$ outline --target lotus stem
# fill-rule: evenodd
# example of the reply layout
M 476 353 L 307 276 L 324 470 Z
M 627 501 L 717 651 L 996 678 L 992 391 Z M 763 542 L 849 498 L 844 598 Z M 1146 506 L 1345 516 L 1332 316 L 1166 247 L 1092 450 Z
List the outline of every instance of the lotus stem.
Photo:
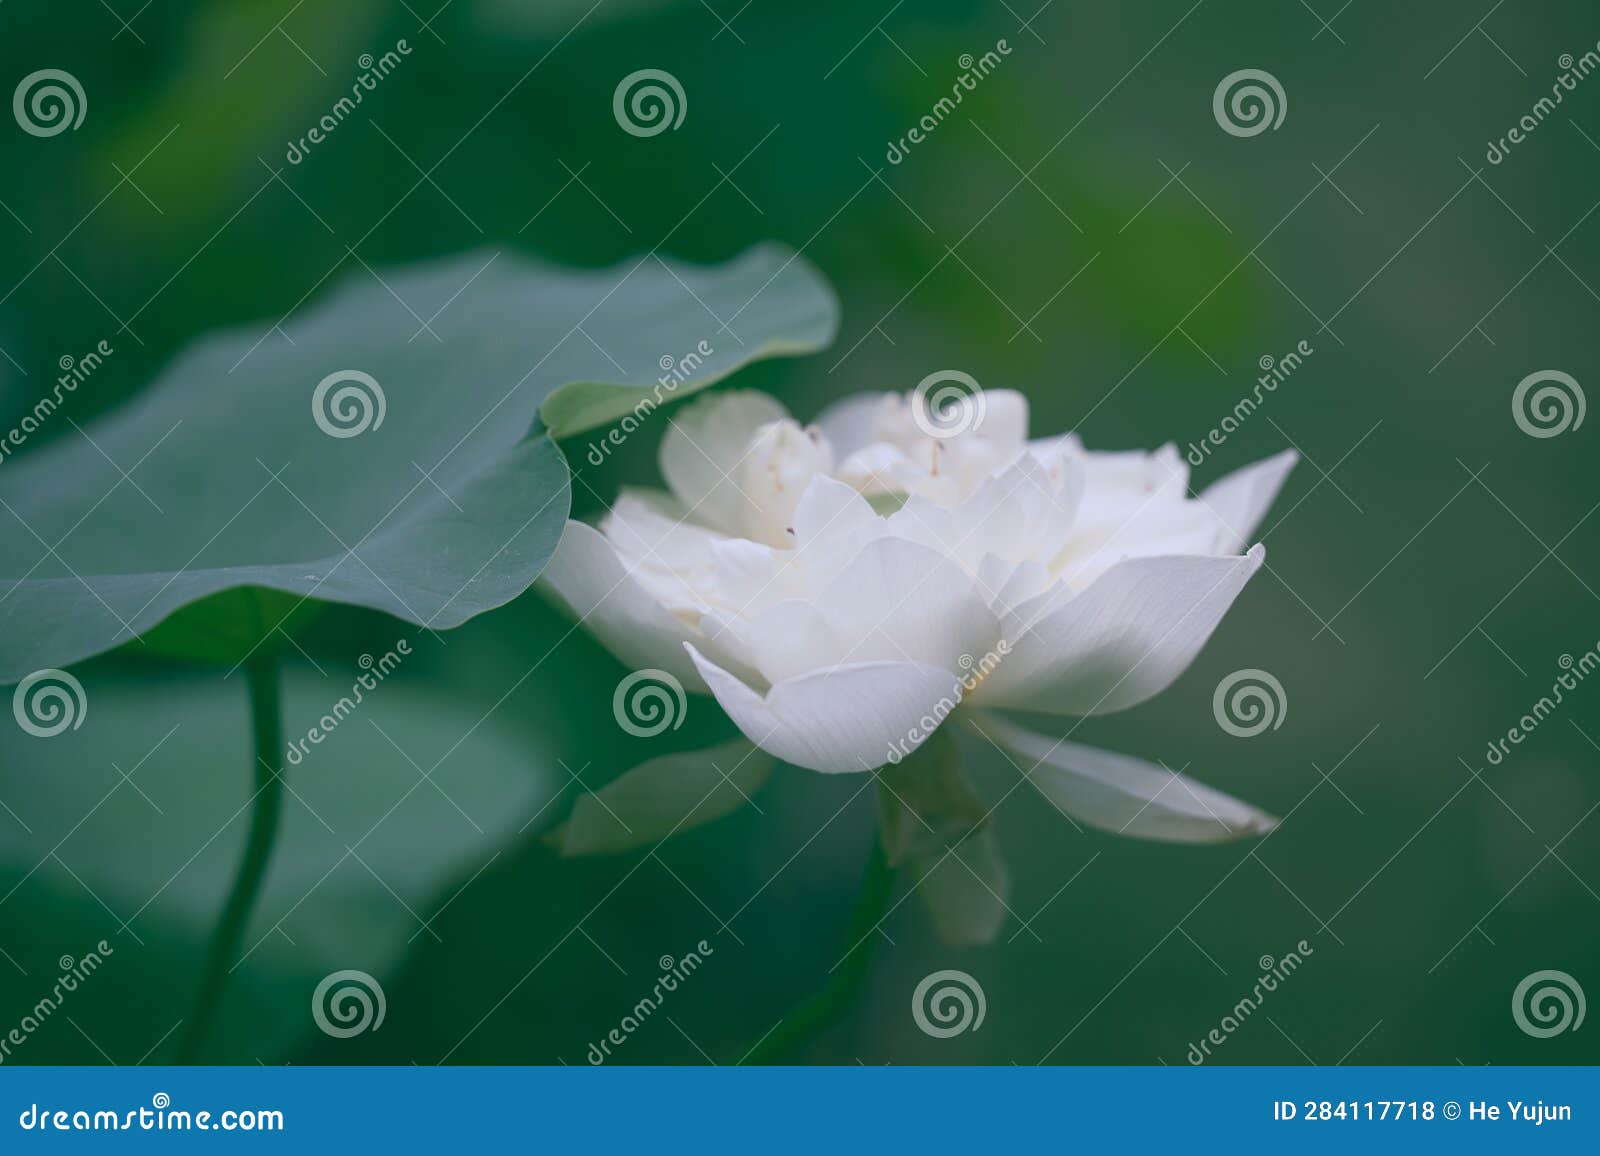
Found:
M 194 1009 L 179 1043 L 177 1063 L 197 1064 L 214 1023 L 230 969 L 260 893 L 277 833 L 282 800 L 282 781 L 277 761 L 282 749 L 281 692 L 277 660 L 264 646 L 245 663 L 249 695 L 253 738 L 255 792 L 248 838 L 240 865 L 212 939 L 197 988 Z
M 815 1039 L 845 1016 L 863 989 L 878 931 L 893 893 L 896 871 L 888 863 L 880 836 L 875 838 L 849 929 L 846 955 L 823 990 L 793 1009 L 741 1062 L 749 1064 L 775 1064 L 780 1058 Z

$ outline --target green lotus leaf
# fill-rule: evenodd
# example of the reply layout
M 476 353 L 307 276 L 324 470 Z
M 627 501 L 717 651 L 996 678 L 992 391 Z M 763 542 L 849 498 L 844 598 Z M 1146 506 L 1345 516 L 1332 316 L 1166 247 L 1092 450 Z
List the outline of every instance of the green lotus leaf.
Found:
M 664 403 L 693 392 L 760 358 L 818 349 L 834 335 L 838 305 L 819 273 L 790 250 L 762 245 L 721 266 L 698 268 L 648 256 L 605 270 L 578 271 L 539 264 L 509 252 L 480 252 L 396 271 L 362 271 L 307 308 L 271 324 L 208 336 L 183 353 L 132 403 L 0 462 L 0 685 L 42 668 L 61 667 L 137 639 L 177 610 L 222 592 L 245 586 L 378 609 L 427 628 L 450 628 L 517 596 L 532 583 L 555 549 L 569 510 L 569 469 L 553 442 L 626 417 L 604 440 L 613 444 Z M 282 621 L 267 613 L 254 640 L 273 633 Z M 44 413 L 40 423 L 69 421 L 69 411 Z M 190 621 L 188 633 L 207 633 L 208 622 Z

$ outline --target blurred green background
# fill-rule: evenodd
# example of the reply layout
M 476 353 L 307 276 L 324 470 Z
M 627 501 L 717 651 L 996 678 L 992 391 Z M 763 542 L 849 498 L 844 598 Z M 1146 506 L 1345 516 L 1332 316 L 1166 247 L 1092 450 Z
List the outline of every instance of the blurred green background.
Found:
M 1215 1063 L 1574 1063 L 1600 1060 L 1600 1030 L 1530 1039 L 1510 1016 L 1511 990 L 1528 972 L 1558 967 L 1600 994 L 1600 685 L 1585 685 L 1499 766 L 1483 754 L 1600 635 L 1595 423 L 1537 440 L 1512 422 L 1511 390 L 1534 370 L 1562 369 L 1593 390 L 1600 273 L 1600 80 L 1587 78 L 1499 165 L 1484 155 L 1600 36 L 1600 14 L 1577 0 L 1510 5 L 1231 1 L 807 4 L 626 0 L 249 2 L 61 4 L 13 0 L 0 9 L 0 80 L 59 66 L 81 79 L 90 100 L 83 128 L 46 141 L 0 130 L 0 427 L 29 410 L 59 361 L 109 339 L 117 353 L 72 400 L 74 421 L 125 403 L 195 334 L 304 307 L 340 278 L 489 244 L 590 267 L 649 250 L 714 263 L 768 238 L 802 249 L 838 289 L 844 322 L 833 350 L 741 374 L 803 416 L 856 389 L 903 389 L 948 366 L 1029 396 L 1035 434 L 1077 428 L 1093 449 L 1199 442 L 1252 386 L 1259 361 L 1307 341 L 1315 353 L 1194 475 L 1197 485 L 1293 444 L 1305 457 L 1265 526 L 1269 562 L 1189 673 L 1152 704 L 1085 724 L 1075 738 L 1156 759 L 1288 818 L 1264 843 L 1181 848 L 1075 832 L 1031 789 L 1013 791 L 996 814 L 1018 912 L 990 949 L 941 948 L 916 902 L 896 907 L 856 1009 L 796 1059 L 840 1063 L 1176 1063 L 1255 984 L 1259 961 L 1308 940 L 1315 954 L 1215 1056 Z M 208 1059 L 227 1062 L 575 1063 L 653 984 L 658 960 L 710 942 L 708 964 L 617 1055 L 626 1063 L 735 1061 L 835 965 L 871 835 L 872 795 L 853 780 L 782 769 L 748 809 L 640 855 L 561 863 L 536 842 L 574 797 L 664 749 L 616 728 L 610 697 L 623 668 L 582 633 L 519 683 L 569 625 L 532 594 L 451 634 L 424 636 L 382 697 L 408 748 L 445 754 L 475 719 L 487 719 L 440 769 L 472 825 L 376 735 L 351 736 L 342 782 L 297 784 L 322 810 L 344 797 L 357 835 L 405 796 L 370 844 L 293 817 L 295 839 L 357 850 L 302 881 L 287 838 Z M 96 660 L 93 708 L 125 726 L 115 750 L 43 749 L 7 726 L 0 740 L 0 1033 L 50 989 L 58 959 L 108 941 L 111 962 L 7 1062 L 156 1062 L 166 1057 L 244 831 L 243 817 L 200 846 L 250 795 L 243 682 L 126 653 Z M 290 729 L 401 634 L 381 615 L 335 606 L 291 650 Z M 342 965 L 379 975 L 389 1003 L 382 1029 L 348 1041 L 316 1032 L 305 1009 L 317 976 Z M 916 981 L 942 967 L 970 971 L 988 994 L 983 1029 L 948 1041 L 924 1037 L 909 1016 Z M 1217 680 L 1242 666 L 1270 669 L 1288 692 L 1283 727 L 1248 741 L 1221 732 L 1210 711 Z M 613 87 L 641 67 L 670 70 L 688 96 L 682 127 L 645 140 L 623 133 L 612 116 Z M 1271 71 L 1288 94 L 1282 127 L 1247 139 L 1222 133 L 1211 112 L 1217 81 L 1241 67 Z M 597 470 L 569 445 L 580 517 L 622 485 L 652 481 L 659 421 Z M 412 54 L 301 164 L 284 155 L 376 55 L 405 38 Z M 897 165 L 884 152 L 1000 39 L 1011 54 Z M 157 813 L 192 863 L 164 885 L 139 867 Z M 676 740 L 689 750 L 734 733 L 710 700 L 696 699 Z M 991 801 L 1017 784 L 1012 767 L 974 747 L 969 765 Z

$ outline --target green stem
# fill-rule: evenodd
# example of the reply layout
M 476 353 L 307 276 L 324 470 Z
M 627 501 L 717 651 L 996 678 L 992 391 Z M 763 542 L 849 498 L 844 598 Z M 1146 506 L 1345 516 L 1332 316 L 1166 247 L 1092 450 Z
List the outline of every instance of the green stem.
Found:
M 178 1048 L 177 1063 L 197 1064 L 217 1014 L 228 973 L 254 909 L 269 862 L 281 811 L 282 779 L 277 767 L 282 748 L 281 708 L 279 678 L 275 658 L 263 648 L 246 663 L 253 736 L 255 793 L 249 834 L 239 869 L 212 939 L 197 990 L 194 1008 Z
M 888 864 L 880 837 L 875 839 L 849 930 L 849 951 L 825 987 L 786 1016 L 773 1031 L 752 1049 L 742 1062 L 749 1064 L 775 1064 L 783 1056 L 811 1041 L 842 1019 L 859 995 L 865 981 L 878 929 L 893 892 L 895 870 Z

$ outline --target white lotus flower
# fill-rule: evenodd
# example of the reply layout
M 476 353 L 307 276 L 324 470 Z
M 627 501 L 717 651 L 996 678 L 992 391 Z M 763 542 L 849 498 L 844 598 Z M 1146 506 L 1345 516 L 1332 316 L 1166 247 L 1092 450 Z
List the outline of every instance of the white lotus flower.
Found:
M 1132 708 L 1169 686 L 1192 661 L 1265 556 L 1261 544 L 1241 553 L 1296 459 L 1290 451 L 1237 471 L 1190 499 L 1187 466 L 1172 444 L 1151 452 L 1087 452 L 1075 435 L 1028 441 L 1026 400 L 1014 391 L 987 391 L 974 428 L 944 434 L 906 396 L 881 394 L 851 396 L 803 428 L 771 396 L 733 391 L 701 399 L 676 416 L 660 448 L 661 469 L 671 493 L 626 490 L 596 528 L 572 521 L 542 581 L 624 663 L 670 671 L 690 692 L 711 693 L 749 741 L 791 764 L 821 772 L 866 772 L 911 753 L 949 714 L 965 718 L 1002 748 L 1058 807 L 1086 823 L 1123 834 L 1204 842 L 1268 831 L 1276 821 L 1253 807 L 1150 763 L 1041 736 L 988 712 L 1012 708 L 1074 717 Z

